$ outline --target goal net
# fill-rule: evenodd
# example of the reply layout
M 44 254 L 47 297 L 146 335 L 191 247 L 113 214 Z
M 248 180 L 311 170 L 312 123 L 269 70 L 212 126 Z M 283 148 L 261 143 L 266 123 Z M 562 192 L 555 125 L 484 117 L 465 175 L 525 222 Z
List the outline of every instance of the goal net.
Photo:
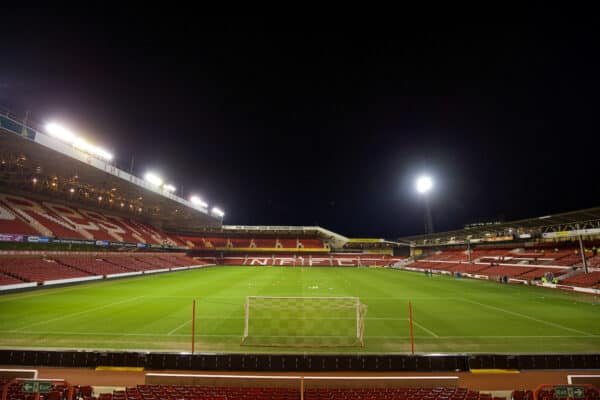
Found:
M 244 332 L 241 345 L 252 346 L 289 347 L 364 347 L 364 320 L 367 308 L 357 297 L 276 297 L 250 296 L 246 298 Z

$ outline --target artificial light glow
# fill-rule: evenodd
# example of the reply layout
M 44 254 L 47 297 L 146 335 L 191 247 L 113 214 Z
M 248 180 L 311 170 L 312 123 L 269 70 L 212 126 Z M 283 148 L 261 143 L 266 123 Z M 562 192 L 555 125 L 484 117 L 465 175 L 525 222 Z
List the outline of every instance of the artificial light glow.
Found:
M 78 137 L 69 130 L 55 123 L 48 123 L 45 127 L 46 131 L 52 136 L 62 141 L 72 145 L 80 150 L 109 161 L 113 159 L 113 155 L 109 152 L 101 148 L 92 145 L 88 143 L 82 138 Z
M 176 189 L 173 185 L 169 184 L 167 184 L 162 187 L 169 192 L 173 193 L 174 191 L 175 193 Z
M 106 160 L 112 160 L 113 156 L 112 154 L 105 150 L 90 144 L 83 139 L 78 138 L 71 144 L 75 147 L 83 151 L 88 153 L 99 157 Z
M 201 207 L 206 208 L 208 207 L 208 204 L 205 202 L 199 197 L 195 195 L 193 195 L 190 197 L 190 201 L 195 205 L 197 205 Z
M 149 172 L 145 174 L 144 179 L 150 183 L 157 186 L 161 186 L 163 184 L 163 180 L 157 175 L 151 172 Z
M 69 192 L 70 190 L 70 193 L 74 193 L 75 191 L 75 189 L 74 188 L 70 188 Z
M 416 188 L 419 193 L 426 193 L 432 189 L 433 183 L 432 179 L 428 176 L 422 176 L 417 179 L 416 184 Z
M 34 177 L 32 180 L 33 184 L 36 184 L 38 180 L 36 180 L 38 179 Z
M 73 143 L 77 138 L 72 132 L 65 128 L 57 124 L 53 123 L 48 123 L 45 127 L 47 132 L 52 136 L 58 139 L 69 143 Z
M 224 212 L 218 208 L 217 207 L 213 207 L 211 211 L 212 214 L 217 216 L 222 217 L 224 216 Z

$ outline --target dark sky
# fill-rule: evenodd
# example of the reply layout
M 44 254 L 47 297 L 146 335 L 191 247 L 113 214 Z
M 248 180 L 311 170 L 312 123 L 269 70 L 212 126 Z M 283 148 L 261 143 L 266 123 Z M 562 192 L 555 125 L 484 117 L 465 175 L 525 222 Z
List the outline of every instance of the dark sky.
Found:
M 425 171 L 436 179 L 431 204 L 436 231 L 458 228 L 469 222 L 523 218 L 600 205 L 600 99 L 598 33 L 594 21 L 568 20 L 558 11 L 549 19 L 541 12 L 515 23 L 446 23 L 414 21 L 408 15 L 392 24 L 375 19 L 343 22 L 207 16 L 189 12 L 189 16 L 145 15 L 113 9 L 61 17 L 44 10 L 3 10 L 0 32 L 0 104 L 18 111 L 28 110 L 40 121 L 59 119 L 116 152 L 117 164 L 127 168 L 133 155 L 136 175 L 152 168 L 184 190 L 184 196 L 193 191 L 226 210 L 226 224 L 320 225 L 350 236 L 395 237 L 423 232 L 423 205 L 413 188 L 416 175 Z

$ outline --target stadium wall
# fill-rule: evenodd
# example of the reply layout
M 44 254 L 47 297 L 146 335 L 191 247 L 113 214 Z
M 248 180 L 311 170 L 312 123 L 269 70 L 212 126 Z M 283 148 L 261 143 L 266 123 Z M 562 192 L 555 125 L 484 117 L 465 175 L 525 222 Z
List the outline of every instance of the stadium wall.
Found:
M 0 365 L 95 368 L 100 366 L 131 367 L 143 367 L 148 370 L 196 370 L 219 371 L 257 371 L 306 372 L 335 371 L 361 372 L 446 371 L 468 371 L 472 369 L 516 369 L 520 370 L 569 369 L 600 369 L 600 354 L 555 354 L 515 355 L 493 354 L 455 355 L 309 355 L 245 354 L 192 354 L 132 352 L 57 351 L 33 350 L 0 350 Z

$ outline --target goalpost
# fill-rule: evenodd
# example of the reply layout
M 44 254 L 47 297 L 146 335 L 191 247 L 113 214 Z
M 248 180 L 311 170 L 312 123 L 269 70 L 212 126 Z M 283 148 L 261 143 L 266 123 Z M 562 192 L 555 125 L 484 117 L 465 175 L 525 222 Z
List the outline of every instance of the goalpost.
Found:
M 361 303 L 359 297 L 289 297 L 247 296 L 245 304 L 244 330 L 241 345 L 276 347 L 364 347 L 364 322 L 367 306 Z

